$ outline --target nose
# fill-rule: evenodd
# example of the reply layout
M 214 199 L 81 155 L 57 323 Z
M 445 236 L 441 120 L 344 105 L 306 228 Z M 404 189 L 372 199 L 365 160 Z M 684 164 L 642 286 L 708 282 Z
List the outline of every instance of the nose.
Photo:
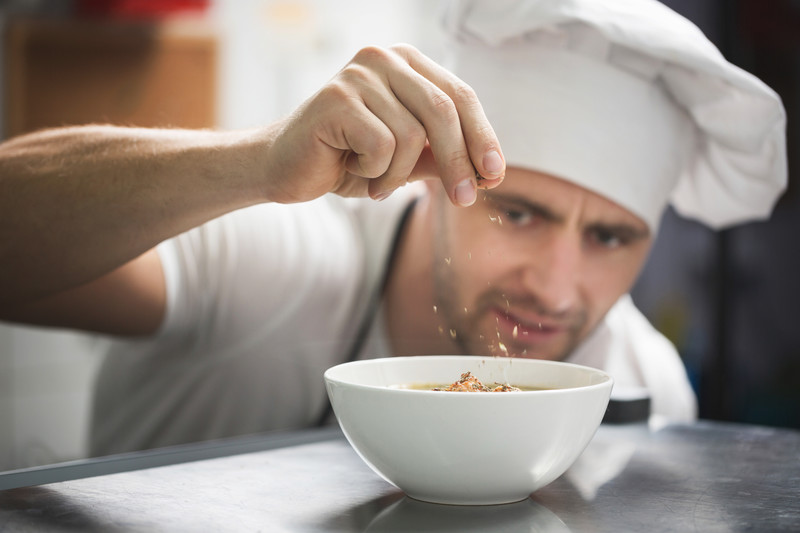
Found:
M 527 264 L 523 270 L 523 283 L 525 287 L 540 303 L 547 312 L 555 314 L 567 312 L 575 306 L 578 300 L 579 290 L 581 259 L 581 240 L 563 232 L 558 232 L 545 241 L 539 241 L 529 250 Z

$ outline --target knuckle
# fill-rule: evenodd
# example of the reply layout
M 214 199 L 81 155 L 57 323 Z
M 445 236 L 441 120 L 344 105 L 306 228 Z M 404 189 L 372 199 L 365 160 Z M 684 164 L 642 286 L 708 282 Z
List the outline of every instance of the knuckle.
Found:
M 427 132 L 421 124 L 417 123 L 412 123 L 405 126 L 404 130 L 398 134 L 398 141 L 405 146 L 416 147 L 423 147 L 427 137 Z
M 374 76 L 371 70 L 365 65 L 358 63 L 350 63 L 342 69 L 337 79 L 344 83 L 362 86 L 366 85 L 371 81 Z
M 470 160 L 466 148 L 454 151 L 447 155 L 442 162 L 442 172 L 450 175 L 456 175 L 465 168 L 466 162 Z
M 373 141 L 372 150 L 377 154 L 385 156 L 390 156 L 395 152 L 397 144 L 395 137 L 388 133 L 379 135 L 375 135 L 372 137 Z
M 448 121 L 457 120 L 457 109 L 453 100 L 445 92 L 438 90 L 440 91 L 434 91 L 430 99 L 431 106 L 438 114 Z
M 367 46 L 359 50 L 354 57 L 352 63 L 350 64 L 372 65 L 390 60 L 391 56 L 391 52 L 384 48 L 372 45 L 371 46 Z
M 388 167 L 396 150 L 396 141 L 393 135 L 389 134 L 381 134 L 377 132 L 371 132 L 368 136 L 368 143 L 364 148 L 359 158 L 365 177 L 377 177 L 384 173 Z
M 473 147 L 481 153 L 485 153 L 493 149 L 498 150 L 498 145 L 494 129 L 487 123 L 480 123 L 471 126 L 472 135 L 471 136 Z
M 319 91 L 319 97 L 324 100 L 341 100 L 350 98 L 351 92 L 344 80 L 337 78 L 328 83 Z
M 397 43 L 389 47 L 390 50 L 406 58 L 416 55 L 420 53 L 418 49 L 412 45 L 405 43 Z
M 458 105 L 467 106 L 471 108 L 479 106 L 479 103 L 477 95 L 471 86 L 463 82 L 456 82 L 452 88 L 453 98 L 457 103 Z

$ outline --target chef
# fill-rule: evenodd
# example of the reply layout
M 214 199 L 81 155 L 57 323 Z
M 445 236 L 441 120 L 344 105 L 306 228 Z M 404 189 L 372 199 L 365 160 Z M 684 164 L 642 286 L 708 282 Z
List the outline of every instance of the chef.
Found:
M 321 377 L 326 368 L 349 359 L 395 355 L 463 353 L 561 360 L 603 368 L 615 378 L 614 400 L 645 399 L 645 415 L 678 423 L 696 418 L 696 401 L 677 351 L 637 310 L 628 293 L 646 260 L 666 205 L 715 228 L 767 217 L 786 184 L 785 113 L 778 95 L 756 78 L 727 62 L 694 25 L 654 0 L 455 1 L 444 18 L 451 51 L 443 69 L 411 47 L 367 48 L 288 118 L 247 132 L 200 132 L 88 126 L 35 133 L 0 145 L 0 227 L 10 228 L 0 263 L 14 274 L 0 316 L 8 320 L 92 331 L 112 340 L 95 345 L 107 356 L 96 385 L 92 430 L 93 453 L 112 453 L 247 433 L 305 427 L 326 419 L 327 403 Z
M 652 241 L 666 206 L 671 204 L 679 214 L 718 229 L 767 216 L 786 183 L 785 114 L 778 96 L 752 75 L 727 62 L 696 26 L 658 2 L 635 0 L 604 2 L 588 0 L 538 1 L 497 0 L 452 3 L 446 22 L 451 38 L 449 68 L 474 88 L 500 141 L 508 168 L 504 192 L 514 169 L 527 169 L 565 180 L 620 207 L 644 223 Z M 614 377 L 616 399 L 651 397 L 651 412 L 669 420 L 689 421 L 696 415 L 695 400 L 675 348 L 646 321 L 626 294 L 622 294 L 581 343 L 572 350 L 565 360 L 607 369 Z M 531 250 L 532 262 L 542 250 Z

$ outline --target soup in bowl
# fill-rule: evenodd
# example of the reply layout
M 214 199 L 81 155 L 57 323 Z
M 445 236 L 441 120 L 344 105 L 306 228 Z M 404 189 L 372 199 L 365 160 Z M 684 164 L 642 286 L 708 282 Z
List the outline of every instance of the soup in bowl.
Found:
M 477 505 L 509 503 L 525 499 L 533 492 L 556 479 L 576 460 L 595 434 L 607 407 L 613 381 L 609 375 L 599 370 L 574 364 L 530 359 L 467 356 L 418 356 L 374 359 L 344 363 L 328 369 L 324 375 L 327 391 L 335 414 L 344 434 L 356 452 L 375 472 L 413 498 L 434 503 Z M 458 382 L 467 373 L 486 387 L 487 391 L 465 392 L 442 390 Z

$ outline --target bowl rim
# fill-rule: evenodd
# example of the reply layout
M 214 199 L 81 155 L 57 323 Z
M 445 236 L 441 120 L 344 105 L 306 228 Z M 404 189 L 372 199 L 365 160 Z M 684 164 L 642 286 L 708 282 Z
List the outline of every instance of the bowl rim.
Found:
M 419 394 L 435 395 L 439 397 L 489 397 L 496 398 L 538 395 L 562 394 L 568 391 L 585 391 L 598 388 L 613 387 L 614 381 L 613 377 L 605 371 L 585 365 L 570 362 L 516 357 L 461 355 L 442 355 L 391 356 L 357 360 L 340 363 L 326 369 L 323 375 L 326 384 L 339 384 L 361 390 L 381 390 L 391 394 Z M 449 394 L 445 391 L 405 388 L 396 388 L 388 386 L 363 384 L 332 377 L 331 374 L 342 367 L 375 365 L 388 361 L 417 360 L 430 360 L 432 359 L 459 359 L 469 361 L 488 360 L 505 361 L 523 361 L 523 364 L 569 367 L 591 371 L 603 379 L 599 382 L 587 385 L 549 389 L 515 391 L 511 394 Z

